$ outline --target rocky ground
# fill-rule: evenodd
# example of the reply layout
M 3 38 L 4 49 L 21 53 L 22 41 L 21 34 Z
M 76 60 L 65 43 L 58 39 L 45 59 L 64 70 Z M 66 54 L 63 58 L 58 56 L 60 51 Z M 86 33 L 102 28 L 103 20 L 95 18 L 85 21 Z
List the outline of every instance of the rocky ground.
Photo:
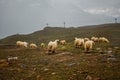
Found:
M 42 49 L 38 48 L 39 49 L 33 49 L 17 48 L 13 46 L 6 47 L 4 46 L 5 47 L 0 47 L 0 80 L 120 80 L 120 49 L 119 47 L 115 47 L 111 49 L 104 51 L 102 51 L 98 48 L 96 48 L 96 52 L 89 52 L 89 53 L 82 51 L 81 52 L 62 50 L 57 49 L 56 53 L 50 55 L 48 54 L 47 53 L 46 49 Z M 11 58 L 12 58 L 14 59 L 10 59 Z M 8 61 L 9 58 L 10 60 Z

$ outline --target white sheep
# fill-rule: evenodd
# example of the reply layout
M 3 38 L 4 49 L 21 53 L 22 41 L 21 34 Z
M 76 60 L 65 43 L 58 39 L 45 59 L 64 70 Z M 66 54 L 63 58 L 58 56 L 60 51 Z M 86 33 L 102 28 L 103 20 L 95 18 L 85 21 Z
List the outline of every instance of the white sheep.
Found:
M 75 37 L 74 44 L 76 48 L 81 48 L 79 47 L 84 46 L 84 39 Z
M 45 46 L 45 43 L 41 43 L 40 46 L 42 48 L 46 47 Z
M 91 37 L 91 40 L 95 42 L 98 42 L 99 40 L 99 38 L 97 37 Z
M 66 40 L 61 40 L 60 43 L 61 45 L 65 45 L 66 44 Z
M 104 37 L 100 37 L 99 40 L 99 42 L 104 42 L 109 43 L 109 40 L 108 39 Z
M 85 42 L 89 40 L 89 38 L 84 38 L 84 40 Z
M 55 52 L 55 51 L 57 47 L 58 42 L 59 40 L 58 39 L 54 41 L 50 41 L 48 44 L 48 52 L 56 53 Z
M 33 43 L 31 43 L 30 46 L 30 48 L 37 48 L 37 45 Z
M 18 47 L 27 47 L 28 45 L 28 43 L 27 42 L 17 41 L 16 44 Z
M 88 40 L 90 41 L 86 41 L 84 45 L 85 52 L 86 51 L 88 51 L 92 49 L 93 48 L 93 44 L 95 44 L 94 41 Z

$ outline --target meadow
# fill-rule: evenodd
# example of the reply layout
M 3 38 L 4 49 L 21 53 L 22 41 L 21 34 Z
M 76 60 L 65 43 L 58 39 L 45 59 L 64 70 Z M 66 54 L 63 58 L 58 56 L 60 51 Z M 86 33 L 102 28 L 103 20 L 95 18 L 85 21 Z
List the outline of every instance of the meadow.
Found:
M 51 27 L 47 27 L 42 30 L 34 32 L 30 34 L 22 35 L 24 34 L 16 34 L 5 38 L 0 40 L 0 80 L 120 80 L 120 41 L 120 34 L 119 36 L 120 30 L 120 25 L 119 23 L 117 24 L 107 24 L 99 25 L 87 26 L 75 28 L 73 27 L 69 28 Z M 81 38 L 87 37 L 89 38 L 93 36 L 100 37 L 104 36 L 108 38 L 110 41 L 110 43 L 96 43 L 92 50 L 89 52 L 85 52 L 84 48 L 82 47 L 79 49 L 74 47 L 73 42 L 75 37 L 83 37 Z M 51 54 L 48 54 L 47 48 L 47 44 L 50 40 L 54 40 L 57 39 L 65 39 L 68 43 L 64 46 L 58 44 L 58 47 L 55 53 Z M 25 48 L 20 48 L 15 45 L 18 40 L 36 43 L 39 47 L 35 49 Z M 18 59 L 9 61 L 7 59 L 10 57 L 18 57 Z M 41 41 L 42 42 L 46 43 L 45 48 L 41 48 L 40 45 Z

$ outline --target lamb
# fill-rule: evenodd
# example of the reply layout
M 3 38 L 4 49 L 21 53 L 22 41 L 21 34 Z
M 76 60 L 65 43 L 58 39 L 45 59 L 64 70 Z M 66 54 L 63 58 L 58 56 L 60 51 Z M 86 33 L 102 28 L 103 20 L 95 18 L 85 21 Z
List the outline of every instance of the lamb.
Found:
M 59 40 L 58 39 L 54 41 L 50 41 L 48 44 L 48 52 L 50 52 L 55 53 L 56 47 L 57 49 L 58 42 Z
M 60 43 L 61 45 L 65 45 L 66 44 L 66 40 L 61 40 Z
M 30 48 L 37 48 L 37 45 L 33 43 L 31 43 L 30 46 Z
M 84 46 L 84 40 L 85 39 L 79 38 L 76 37 L 74 41 L 74 44 L 76 48 L 80 48 L 80 46 Z
M 40 47 L 43 48 L 45 47 L 45 43 L 41 43 Z
M 95 44 L 94 41 L 90 40 L 88 41 L 86 41 L 84 45 L 85 52 L 86 51 L 88 51 L 92 49 L 93 48 L 93 44 Z

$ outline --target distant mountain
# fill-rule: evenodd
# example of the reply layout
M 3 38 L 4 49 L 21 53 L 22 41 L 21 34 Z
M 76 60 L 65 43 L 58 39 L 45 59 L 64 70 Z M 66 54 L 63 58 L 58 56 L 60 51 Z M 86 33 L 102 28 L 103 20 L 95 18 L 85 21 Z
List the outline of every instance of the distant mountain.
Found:
M 92 36 L 101 37 L 103 36 L 108 38 L 110 41 L 112 46 L 113 45 L 120 46 L 120 23 L 115 23 L 117 24 L 106 24 L 96 25 L 84 26 L 75 28 L 73 27 L 68 28 L 58 27 L 45 27 L 43 30 L 37 31 L 33 33 L 25 35 L 18 34 L 6 37 L 6 38 L 0 40 L 0 44 L 13 44 L 17 43 L 15 42 L 19 40 L 24 41 L 26 41 L 30 43 L 32 42 L 38 44 L 40 44 L 42 42 L 47 43 L 51 40 L 60 39 L 64 39 L 70 42 L 72 42 L 73 41 L 75 37 L 84 37 L 82 38 L 86 37 L 91 38 Z

